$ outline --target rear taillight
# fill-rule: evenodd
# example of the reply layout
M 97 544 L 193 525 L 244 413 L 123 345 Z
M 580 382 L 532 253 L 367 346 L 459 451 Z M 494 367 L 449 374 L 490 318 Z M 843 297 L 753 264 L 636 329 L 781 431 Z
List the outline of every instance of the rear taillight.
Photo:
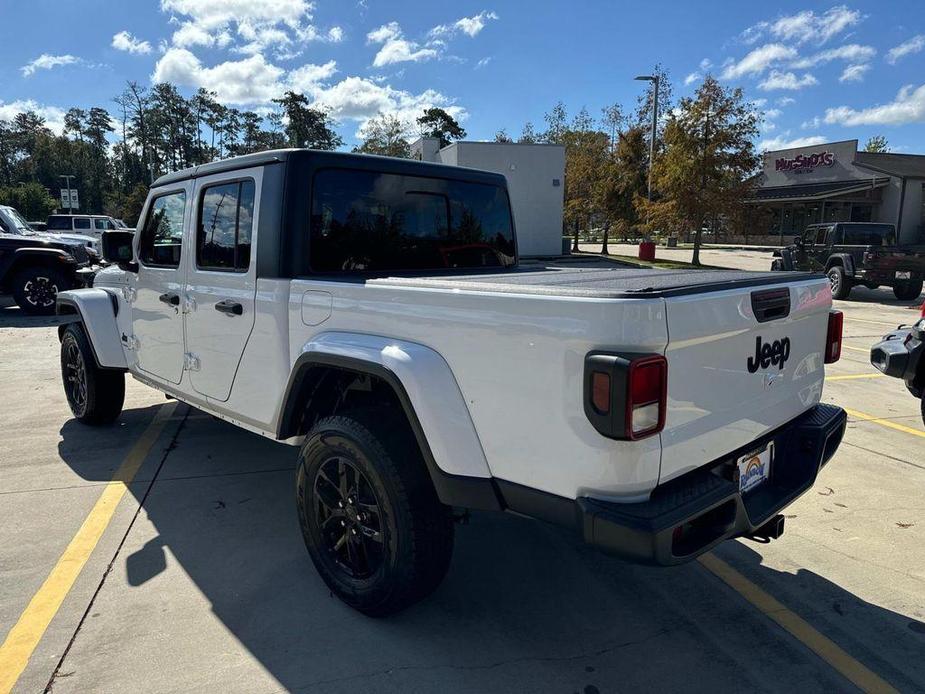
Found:
M 833 310 L 829 314 L 824 363 L 828 364 L 833 363 L 838 361 L 842 350 L 843 328 L 843 316 L 842 312 Z
M 921 315 L 924 319 L 925 317 L 925 303 L 923 303 L 921 307 Z
M 596 354 L 587 355 L 585 366 L 585 412 L 594 427 L 605 436 L 618 439 L 636 440 L 659 433 L 664 427 L 667 404 L 667 360 L 662 355 L 614 354 Z

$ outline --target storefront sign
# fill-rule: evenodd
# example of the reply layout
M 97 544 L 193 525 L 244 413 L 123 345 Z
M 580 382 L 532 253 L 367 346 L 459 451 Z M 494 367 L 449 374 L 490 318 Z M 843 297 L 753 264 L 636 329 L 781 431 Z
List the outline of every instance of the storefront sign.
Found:
M 804 173 L 812 171 L 818 167 L 828 167 L 833 166 L 836 160 L 834 152 L 827 150 L 820 152 L 807 155 L 799 154 L 792 158 L 779 158 L 775 160 L 775 171 L 786 171 L 794 173 Z

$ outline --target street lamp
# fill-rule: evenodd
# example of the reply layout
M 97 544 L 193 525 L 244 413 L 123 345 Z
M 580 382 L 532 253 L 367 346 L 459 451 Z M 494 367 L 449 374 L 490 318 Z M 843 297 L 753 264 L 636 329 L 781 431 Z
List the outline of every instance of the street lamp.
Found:
M 652 82 L 654 86 L 652 108 L 652 120 L 650 142 L 650 156 L 648 176 L 648 184 L 647 199 L 651 203 L 652 195 L 652 172 L 654 161 L 657 125 L 658 111 L 659 75 L 641 75 L 634 77 L 635 80 Z

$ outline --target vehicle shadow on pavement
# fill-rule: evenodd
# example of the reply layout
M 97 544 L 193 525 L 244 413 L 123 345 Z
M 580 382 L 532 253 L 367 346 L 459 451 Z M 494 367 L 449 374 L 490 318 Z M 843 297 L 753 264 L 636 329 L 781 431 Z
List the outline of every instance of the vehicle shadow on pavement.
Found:
M 294 504 L 296 449 L 266 440 L 190 408 L 153 483 L 129 485 L 134 496 L 144 501 L 143 518 L 130 532 L 64 665 L 64 690 L 130 691 L 132 683 L 146 682 L 150 691 L 266 691 L 268 675 L 287 691 L 361 691 L 598 692 L 640 690 L 845 690 L 849 685 L 838 674 L 697 563 L 667 570 L 626 564 L 587 547 L 568 531 L 506 514 L 476 513 L 468 525 L 458 526 L 451 572 L 433 596 L 397 616 L 376 621 L 339 603 L 316 574 L 302 542 Z M 896 687 L 909 691 L 925 684 L 925 666 L 919 657 L 925 644 L 923 624 L 868 603 L 813 572 L 784 573 L 762 566 L 759 552 L 736 542 L 724 547 L 724 558 Z M 108 481 L 118 461 L 105 461 L 106 441 L 119 430 L 88 429 L 71 420 L 62 427 L 61 457 L 85 479 Z M 99 456 L 84 450 L 96 438 Z
M 28 314 L 20 309 L 15 303 L 10 296 L 0 296 L 0 328 L 11 327 L 46 327 L 60 324 L 63 320 L 56 316 L 36 316 Z

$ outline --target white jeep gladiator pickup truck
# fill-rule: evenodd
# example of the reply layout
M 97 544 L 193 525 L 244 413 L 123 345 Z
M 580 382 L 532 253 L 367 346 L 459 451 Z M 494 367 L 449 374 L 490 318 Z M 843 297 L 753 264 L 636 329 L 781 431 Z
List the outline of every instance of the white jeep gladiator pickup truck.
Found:
M 520 266 L 506 182 L 503 175 L 405 160 L 301 149 L 247 155 L 162 176 L 150 191 L 137 233 L 105 232 L 104 255 L 115 264 L 98 274 L 93 288 L 59 293 L 61 365 L 66 396 L 76 419 L 89 424 L 111 423 L 122 410 L 125 374 L 251 432 L 301 448 L 295 492 L 302 531 L 313 562 L 332 591 L 366 615 L 388 615 L 422 598 L 438 586 L 449 566 L 457 509 L 506 510 L 575 528 L 589 544 L 633 561 L 680 564 L 733 537 L 777 538 L 783 530 L 781 510 L 808 489 L 840 443 L 847 421 L 843 409 L 820 403 L 825 365 L 840 356 L 841 314 L 832 311 L 829 281 L 822 275 L 725 271 L 666 271 L 632 268 L 548 269 Z

